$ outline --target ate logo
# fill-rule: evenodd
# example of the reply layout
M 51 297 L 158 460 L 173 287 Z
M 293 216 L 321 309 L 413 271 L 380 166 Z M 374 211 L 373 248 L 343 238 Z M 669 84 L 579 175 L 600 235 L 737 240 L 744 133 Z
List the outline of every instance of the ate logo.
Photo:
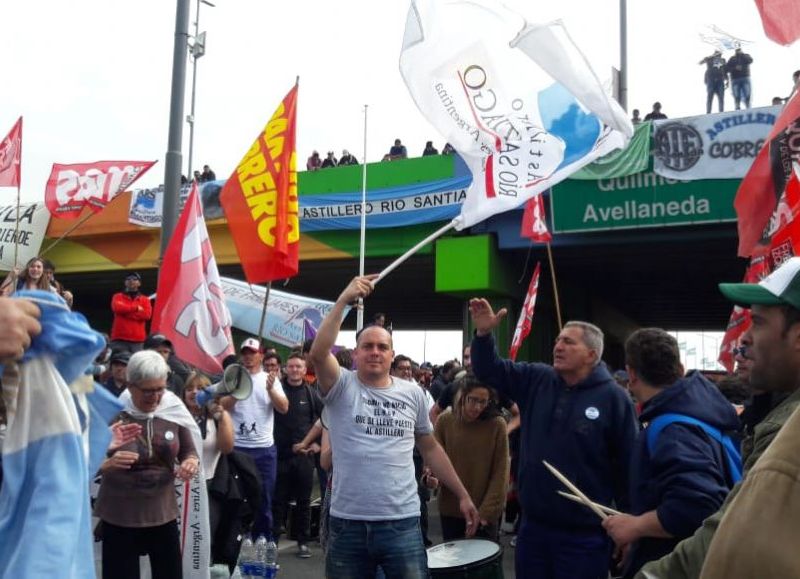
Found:
M 196 216 L 193 228 L 188 232 L 184 241 L 181 259 L 181 268 L 202 268 L 202 274 L 191 292 L 191 300 L 182 310 L 176 321 L 175 330 L 186 338 L 190 338 L 194 326 L 194 339 L 201 350 L 216 358 L 229 349 L 231 321 L 228 311 L 224 304 L 224 298 L 221 281 L 214 261 L 207 230 L 203 221 Z
M 694 127 L 676 122 L 671 122 L 661 126 L 655 134 L 655 155 L 663 162 L 666 167 L 675 171 L 685 171 L 693 167 L 703 155 L 703 141 L 701 135 Z

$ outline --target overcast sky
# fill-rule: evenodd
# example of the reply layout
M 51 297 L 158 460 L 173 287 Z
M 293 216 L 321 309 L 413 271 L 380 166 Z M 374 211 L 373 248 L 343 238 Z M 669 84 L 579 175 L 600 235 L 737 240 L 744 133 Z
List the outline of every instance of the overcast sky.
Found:
M 398 71 L 398 57 L 409 3 L 404 0 L 273 1 L 259 0 L 212 0 L 217 7 L 201 6 L 200 29 L 207 31 L 207 53 L 198 63 L 196 128 L 194 168 L 208 162 L 221 179 L 231 172 L 299 74 L 298 161 L 302 167 L 312 149 L 335 150 L 337 158 L 344 147 L 363 157 L 363 105 L 368 103 L 368 159 L 376 161 L 387 151 L 394 138 L 401 138 L 412 155 L 419 155 L 429 138 L 441 149 L 442 140 L 414 107 Z M 24 199 L 41 199 L 52 162 L 70 163 L 120 159 L 160 161 L 138 184 L 150 186 L 162 182 L 167 141 L 175 3 L 165 0 L 126 2 L 101 0 L 7 2 L 0 23 L 3 87 L 0 93 L 0 132 L 3 136 L 20 114 L 24 116 L 22 187 Z M 661 100 L 665 114 L 673 117 L 704 113 L 703 68 L 696 63 L 713 49 L 699 40 L 698 32 L 705 24 L 714 24 L 736 36 L 756 41 L 745 49 L 753 55 L 754 105 L 768 105 L 772 97 L 789 95 L 793 70 L 800 68 L 799 49 L 776 46 L 764 37 L 753 0 L 675 0 L 669 3 L 629 2 L 629 107 L 648 112 L 653 101 Z M 610 78 L 610 66 L 619 66 L 618 2 L 612 0 L 540 2 L 516 0 L 508 2 L 534 22 L 561 18 L 602 79 Z M 184 133 L 184 172 L 188 150 L 188 128 Z M 187 115 L 192 76 L 187 77 Z

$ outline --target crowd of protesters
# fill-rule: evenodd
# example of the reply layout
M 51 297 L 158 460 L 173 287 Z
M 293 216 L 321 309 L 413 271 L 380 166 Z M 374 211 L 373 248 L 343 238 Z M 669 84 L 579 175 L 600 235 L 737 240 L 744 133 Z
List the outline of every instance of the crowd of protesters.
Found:
M 256 337 L 245 338 L 223 365 L 248 376 L 253 389 L 247 397 L 226 394 L 199 401 L 198 395 L 219 377 L 207 376 L 180 361 L 166 336 L 146 333 L 152 310 L 136 272 L 124 277 L 124 290 L 111 296 L 113 323 L 107 349 L 93 368 L 98 383 L 120 399 L 125 409 L 112 421 L 113 440 L 100 470 L 96 536 L 103 540 L 103 577 L 138 577 L 138 556 L 148 554 L 154 576 L 181 577 L 181 557 L 174 480 L 201 476 L 208 489 L 212 563 L 234 568 L 244 533 L 296 541 L 296 556 L 308 559 L 318 526 L 328 577 L 427 577 L 428 503 L 435 493 L 444 541 L 475 537 L 499 542 L 501 529 L 514 535 L 517 577 L 607 578 L 610 571 L 623 577 L 756 577 L 767 559 L 776 576 L 796 576 L 797 562 L 779 547 L 792 540 L 794 478 L 785 473 L 800 471 L 794 436 L 800 379 L 800 258 L 792 258 L 758 284 L 719 284 L 724 297 L 752 309 L 753 324 L 736 349 L 737 372 L 717 386 L 699 372 L 684 372 L 676 339 L 658 327 L 634 331 L 625 342 L 625 369 L 612 374 L 603 360 L 603 331 L 585 320 L 566 323 L 554 343 L 552 365 L 504 360 L 498 355 L 493 334 L 507 312 L 478 297 L 468 303 L 474 334 L 462 357 L 439 366 L 417 362 L 393 349 L 392 326 L 381 312 L 357 335 L 354 350 L 335 348 L 345 306 L 372 294 L 374 276 L 356 277 L 345 288 L 311 340 L 293 350 L 285 360 Z M 0 300 L 1 352 L 16 358 L 38 330 L 36 306 L 17 300 Z M 1 285 L 5 296 L 30 288 L 58 293 L 51 264 L 37 257 Z M 315 477 L 320 485 L 321 513 L 311 507 Z M 592 500 L 590 504 L 553 474 L 554 469 Z M 247 501 L 231 500 L 231 480 Z M 744 540 L 758 541 L 759 549 L 737 549 Z M 763 526 L 754 534 L 748 522 Z

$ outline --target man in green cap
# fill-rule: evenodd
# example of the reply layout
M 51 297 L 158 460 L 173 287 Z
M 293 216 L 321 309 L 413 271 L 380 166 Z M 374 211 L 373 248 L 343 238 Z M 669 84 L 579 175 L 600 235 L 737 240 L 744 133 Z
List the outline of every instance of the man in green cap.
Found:
M 694 535 L 678 544 L 672 553 L 643 567 L 635 579 L 668 579 L 699 578 L 712 540 L 726 511 L 734 500 L 743 484 L 747 484 L 748 473 L 776 436 L 800 403 L 800 257 L 794 257 L 787 260 L 776 270 L 757 284 L 720 284 L 721 293 L 737 305 L 751 307 L 752 324 L 742 340 L 749 345 L 745 354 L 751 363 L 749 379 L 751 387 L 766 392 L 785 393 L 790 395 L 777 405 L 742 443 L 745 480 L 734 487 L 719 511 L 707 519 Z

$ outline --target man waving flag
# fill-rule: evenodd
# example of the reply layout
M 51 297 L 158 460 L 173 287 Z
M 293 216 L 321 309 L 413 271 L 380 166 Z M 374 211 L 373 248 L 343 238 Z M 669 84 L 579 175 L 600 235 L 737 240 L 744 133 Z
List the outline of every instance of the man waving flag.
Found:
M 494 214 L 519 207 L 522 203 L 600 156 L 624 146 L 634 131 L 623 109 L 608 96 L 589 65 L 560 22 L 537 25 L 528 24 L 523 17 L 492 0 L 412 0 L 400 58 L 400 71 L 419 109 L 466 161 L 473 173 L 473 181 L 454 227 L 466 228 Z

